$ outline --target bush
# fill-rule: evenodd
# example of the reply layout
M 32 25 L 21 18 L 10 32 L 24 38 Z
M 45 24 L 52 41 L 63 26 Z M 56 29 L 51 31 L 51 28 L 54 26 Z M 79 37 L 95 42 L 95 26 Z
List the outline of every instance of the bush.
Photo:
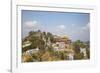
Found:
M 75 60 L 79 60 L 84 59 L 84 57 L 82 53 L 75 53 L 74 58 Z

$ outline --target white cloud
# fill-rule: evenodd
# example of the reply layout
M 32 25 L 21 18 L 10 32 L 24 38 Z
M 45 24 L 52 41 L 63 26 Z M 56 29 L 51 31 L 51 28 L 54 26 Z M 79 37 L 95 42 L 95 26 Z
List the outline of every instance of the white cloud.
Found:
M 81 28 L 84 30 L 89 30 L 90 28 L 90 23 L 89 23 L 83 27 Z
M 90 32 L 90 23 L 89 23 L 84 26 L 79 28 L 76 32 L 77 32 L 76 35 L 76 39 L 79 39 L 83 41 L 88 41 L 90 37 L 89 38 Z
M 70 37 L 74 40 L 78 40 L 79 39 L 83 41 L 88 41 L 90 37 L 89 38 L 90 32 L 90 24 L 88 24 L 90 23 L 86 24 L 83 26 L 77 26 L 77 28 L 73 23 L 71 26 L 75 26 L 76 27 L 71 27 L 71 29 L 69 26 L 69 30 L 67 31 L 67 35 L 68 33 Z
M 54 28 L 54 30 L 55 34 L 60 35 L 64 35 L 66 31 L 66 26 L 61 24 L 61 25 L 56 26 L 56 28 Z
M 72 27 L 76 26 L 74 25 L 76 24 L 71 24 Z
M 25 24 L 26 28 L 35 29 L 39 29 L 40 27 L 40 23 L 34 20 L 32 21 L 26 21 Z
M 66 28 L 66 26 L 64 25 L 58 25 L 57 28 L 59 30 L 65 30 Z

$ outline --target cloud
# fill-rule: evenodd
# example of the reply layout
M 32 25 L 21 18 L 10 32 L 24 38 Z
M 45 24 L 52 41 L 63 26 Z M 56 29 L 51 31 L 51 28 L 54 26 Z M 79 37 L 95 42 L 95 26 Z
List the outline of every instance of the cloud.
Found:
M 57 28 L 59 30 L 65 30 L 66 28 L 66 26 L 64 25 L 58 25 Z
M 77 26 L 77 23 L 76 25 L 74 24 L 71 25 L 71 27 L 68 27 L 65 32 L 66 32 L 67 36 L 68 34 L 70 38 L 75 41 L 76 40 L 80 39 L 80 40 L 84 41 L 88 41 L 90 37 L 90 23 L 86 23 L 88 24 L 84 24 L 84 26 Z M 72 28 L 72 26 L 73 26 L 73 27 Z M 68 30 L 68 28 L 69 28 L 69 29 Z
M 26 21 L 25 24 L 26 28 L 33 29 L 39 29 L 40 27 L 40 23 L 34 20 L 32 21 Z
M 55 29 L 54 27 L 54 33 L 58 35 L 64 35 L 66 31 L 66 26 L 61 24 L 62 25 L 57 25 Z
M 82 30 L 86 30 L 85 31 L 90 29 L 90 23 L 89 23 L 83 27 L 82 26 Z
M 71 24 L 72 27 L 75 27 L 75 24 Z
M 76 34 L 76 39 L 79 39 L 83 41 L 89 41 L 90 37 L 90 23 L 88 23 L 82 27 L 80 27 L 76 32 L 75 30 Z M 74 35 L 74 37 L 75 37 L 75 36 Z

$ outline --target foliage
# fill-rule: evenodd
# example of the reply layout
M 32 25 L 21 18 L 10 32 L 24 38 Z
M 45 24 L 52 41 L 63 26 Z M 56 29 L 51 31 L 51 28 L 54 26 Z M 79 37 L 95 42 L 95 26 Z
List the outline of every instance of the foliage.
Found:
M 66 49 L 70 51 L 62 50 L 64 51 L 54 51 L 53 46 L 52 48 L 52 43 L 55 43 L 54 36 L 52 33 L 48 32 L 42 32 L 40 30 L 36 31 L 30 31 L 28 36 L 22 40 L 22 46 L 24 42 L 29 41 L 31 42 L 31 45 L 27 46 L 23 48 L 22 49 L 22 53 L 24 53 L 28 50 L 39 48 L 39 51 L 37 53 L 33 53 L 31 56 L 27 55 L 22 55 L 22 57 L 25 63 L 26 62 L 33 62 L 40 61 L 38 62 L 45 61 L 55 61 L 64 60 L 68 60 L 68 55 L 71 51 L 72 49 L 74 52 L 74 58 L 75 60 L 79 60 L 84 59 L 83 53 L 80 53 L 80 47 L 82 48 L 86 48 L 86 51 L 88 59 L 90 58 L 90 50 L 89 43 L 78 40 L 74 42 L 70 43 L 72 44 L 68 44 L 65 46 L 65 50 Z

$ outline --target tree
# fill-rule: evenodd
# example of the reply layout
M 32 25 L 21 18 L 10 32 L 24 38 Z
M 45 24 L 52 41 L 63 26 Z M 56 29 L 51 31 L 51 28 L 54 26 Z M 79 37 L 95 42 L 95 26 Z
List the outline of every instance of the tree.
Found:
M 33 31 L 30 31 L 29 34 L 30 37 L 33 33 Z
M 49 32 L 47 32 L 47 34 L 48 40 L 49 38 L 51 42 L 54 42 L 54 36 Z
M 78 43 L 77 45 L 77 42 L 74 42 L 73 45 L 73 50 L 77 53 L 81 52 L 80 51 L 80 47 Z

